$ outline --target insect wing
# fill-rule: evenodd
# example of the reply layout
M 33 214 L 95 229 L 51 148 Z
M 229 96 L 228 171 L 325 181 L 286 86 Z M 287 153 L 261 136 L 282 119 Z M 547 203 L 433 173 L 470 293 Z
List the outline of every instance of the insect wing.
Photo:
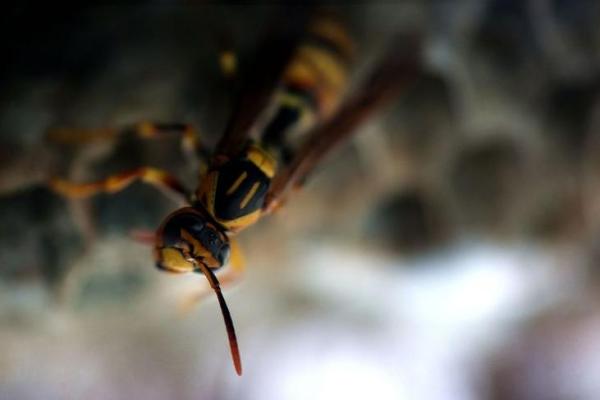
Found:
M 282 73 L 293 53 L 300 38 L 307 20 L 307 11 L 303 8 L 299 8 L 294 18 L 285 18 L 282 14 L 280 21 L 286 21 L 284 29 L 275 25 L 269 31 L 251 60 L 246 66 L 242 65 L 240 81 L 235 89 L 238 93 L 238 99 L 224 133 L 217 145 L 215 153 L 217 162 L 223 155 L 228 159 L 236 156 L 246 142 L 249 133 L 260 114 L 268 105 L 271 100 L 272 94 L 279 83 Z
M 301 184 L 318 163 L 324 157 L 337 145 L 354 133 L 357 127 L 376 111 L 398 96 L 407 85 L 416 80 L 419 68 L 419 41 L 412 37 L 401 42 L 409 44 L 404 49 L 400 50 L 398 45 L 391 45 L 382 58 L 367 78 L 354 94 L 350 96 L 334 116 L 323 124 L 318 126 L 310 133 L 309 138 L 299 149 L 292 159 L 289 165 L 285 168 L 274 178 L 264 206 L 265 211 L 272 211 L 283 199 L 290 189 Z

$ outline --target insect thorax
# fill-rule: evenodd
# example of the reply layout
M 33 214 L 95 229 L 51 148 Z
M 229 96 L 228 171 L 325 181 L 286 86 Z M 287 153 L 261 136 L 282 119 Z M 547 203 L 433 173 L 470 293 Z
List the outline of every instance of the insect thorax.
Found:
M 255 144 L 249 143 L 239 157 L 234 158 L 208 171 L 196 193 L 198 201 L 205 210 L 221 225 L 228 231 L 239 231 L 252 224 L 259 219 L 268 189 L 276 168 L 276 162 L 270 154 Z

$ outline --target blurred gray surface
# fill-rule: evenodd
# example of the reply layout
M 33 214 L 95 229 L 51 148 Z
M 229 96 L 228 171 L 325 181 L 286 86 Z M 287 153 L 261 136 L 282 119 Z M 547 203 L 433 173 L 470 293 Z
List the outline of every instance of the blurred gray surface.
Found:
M 262 32 L 281 13 L 290 18 L 299 10 L 272 5 L 149 4 L 76 8 L 64 11 L 13 6 L 2 17 L 2 45 L 7 59 L 0 72 L 0 186 L 0 398 L 5 399 L 193 399 L 301 399 L 377 397 L 381 399 L 595 399 L 600 396 L 598 339 L 597 254 L 599 224 L 598 105 L 599 6 L 595 2 L 529 1 L 402 2 L 332 6 L 353 28 L 361 54 L 356 67 L 357 80 L 369 67 L 375 55 L 396 33 L 417 32 L 424 42 L 423 71 L 417 82 L 322 164 L 309 183 L 282 211 L 239 235 L 248 268 L 245 278 L 225 292 L 238 330 L 246 375 L 237 379 L 231 366 L 217 303 L 210 296 L 184 317 L 179 311 L 181 300 L 207 285 L 198 277 L 162 275 L 153 266 L 150 249 L 130 239 L 131 229 L 154 229 L 175 206 L 153 189 L 137 184 L 119 194 L 80 201 L 61 199 L 44 188 L 45 179 L 56 174 L 84 181 L 143 164 L 167 168 L 193 187 L 197 173 L 182 158 L 176 140 L 144 141 L 133 139 L 76 146 L 52 144 L 43 139 L 47 128 L 119 126 L 145 120 L 190 122 L 199 128 L 208 147 L 215 144 L 233 107 L 228 84 L 219 74 L 217 56 L 222 35 L 232 40 L 242 61 L 250 59 Z

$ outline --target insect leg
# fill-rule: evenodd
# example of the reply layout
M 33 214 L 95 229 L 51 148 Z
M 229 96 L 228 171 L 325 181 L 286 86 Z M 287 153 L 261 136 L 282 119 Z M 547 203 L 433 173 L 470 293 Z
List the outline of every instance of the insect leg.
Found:
M 135 126 L 136 135 L 142 138 L 157 138 L 164 137 L 170 134 L 176 134 L 181 135 L 181 146 L 182 150 L 188 157 L 198 159 L 207 165 L 210 155 L 208 149 L 201 144 L 200 136 L 195 128 L 191 124 L 177 123 L 160 123 L 142 122 Z
M 49 141 L 57 143 L 79 145 L 98 141 L 115 140 L 120 137 L 128 135 L 144 139 L 158 139 L 167 137 L 171 135 L 179 135 L 181 139 L 181 149 L 188 158 L 202 161 L 203 163 L 207 164 L 209 156 L 209 152 L 201 143 L 198 132 L 192 125 L 183 123 L 158 123 L 145 121 L 128 126 L 117 128 L 80 129 L 66 128 L 58 128 L 52 129 L 47 132 L 46 137 Z
M 171 175 L 166 171 L 150 167 L 141 167 L 135 169 L 119 173 L 98 181 L 85 183 L 77 183 L 59 178 L 52 178 L 49 183 L 50 188 L 57 193 L 69 198 L 86 198 L 101 193 L 115 193 L 121 191 L 134 182 L 138 180 L 151 185 L 157 188 L 172 199 L 181 204 L 187 204 L 188 193 L 175 177 Z

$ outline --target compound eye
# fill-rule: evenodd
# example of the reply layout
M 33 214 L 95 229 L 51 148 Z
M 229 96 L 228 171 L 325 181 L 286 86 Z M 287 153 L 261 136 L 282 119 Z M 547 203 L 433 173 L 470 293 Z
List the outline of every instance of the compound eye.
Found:
M 230 245 L 226 243 L 221 248 L 219 254 L 219 260 L 222 266 L 226 265 L 228 263 L 230 256 L 231 252 Z
M 216 244 L 218 239 L 217 235 L 212 231 L 208 231 L 207 235 L 209 243 L 212 245 Z
M 216 232 L 215 232 L 211 229 L 205 229 L 202 234 L 202 241 L 203 243 L 208 249 L 215 250 L 221 247 L 222 243 L 222 241 Z M 216 252 L 212 251 L 210 251 L 214 254 Z
M 201 232 L 205 225 L 205 223 L 204 222 L 198 219 L 195 219 L 194 223 L 189 226 L 188 230 L 195 233 Z
M 183 213 L 172 216 L 167 222 L 162 232 L 163 246 L 174 246 L 178 245 L 182 242 L 181 237 L 181 229 L 185 230 L 189 232 L 194 236 L 203 231 L 205 225 L 205 221 L 197 215 L 192 213 Z

